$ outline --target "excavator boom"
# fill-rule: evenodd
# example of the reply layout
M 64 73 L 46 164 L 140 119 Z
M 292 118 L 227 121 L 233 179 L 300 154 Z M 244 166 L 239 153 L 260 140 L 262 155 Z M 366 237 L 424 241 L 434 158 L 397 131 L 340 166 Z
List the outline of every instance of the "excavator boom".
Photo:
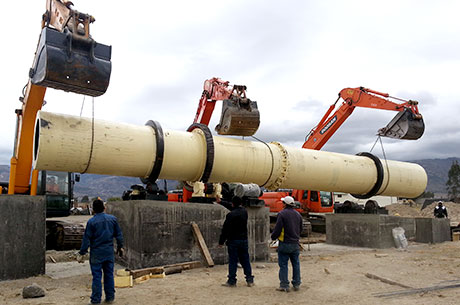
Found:
M 71 1 L 47 0 L 46 11 L 42 17 L 42 30 L 32 66 L 29 72 L 29 80 L 21 97 L 22 107 L 16 110 L 17 119 L 15 143 L 10 171 L 8 194 L 36 194 L 38 173 L 33 171 L 31 180 L 31 173 L 34 126 L 37 112 L 42 108 L 47 87 L 93 96 L 99 96 L 106 92 L 109 83 L 111 71 L 111 47 L 98 43 L 91 38 L 89 31 L 89 24 L 95 21 L 94 17 L 74 10 Z
M 352 113 L 356 107 L 361 107 L 397 111 L 398 113 L 386 127 L 379 129 L 378 134 L 381 136 L 407 140 L 415 140 L 420 138 L 424 132 L 424 124 L 422 115 L 418 111 L 418 101 L 406 100 L 392 97 L 388 94 L 362 87 L 356 88 L 346 88 L 341 90 L 338 98 L 334 104 L 332 104 L 317 126 L 311 130 L 302 148 L 318 149 L 319 150 Z M 341 106 L 332 114 L 339 99 L 343 99 Z M 397 103 L 389 99 L 397 100 L 403 103 Z

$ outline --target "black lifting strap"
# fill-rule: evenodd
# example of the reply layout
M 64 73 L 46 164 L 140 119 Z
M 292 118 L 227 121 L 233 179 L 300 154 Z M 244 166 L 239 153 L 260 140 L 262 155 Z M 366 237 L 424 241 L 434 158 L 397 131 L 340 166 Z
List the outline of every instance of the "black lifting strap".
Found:
M 369 158 L 373 160 L 375 164 L 377 171 L 377 178 L 376 182 L 374 186 L 368 193 L 363 195 L 355 194 L 350 194 L 354 197 L 360 199 L 367 199 L 373 196 L 375 196 L 382 185 L 383 182 L 384 172 L 382 164 L 379 158 L 372 154 L 367 152 L 362 152 L 355 155 L 361 156 L 364 156 Z
M 159 176 L 162 167 L 164 155 L 164 136 L 163 131 L 160 124 L 156 121 L 150 120 L 144 125 L 151 126 L 155 133 L 156 145 L 156 155 L 153 168 L 152 169 L 148 178 L 149 182 L 154 183 L 155 183 Z
M 200 181 L 204 183 L 207 183 L 209 178 L 212 171 L 214 159 L 214 144 L 212 135 L 207 125 L 202 124 L 198 123 L 194 123 L 186 130 L 190 132 L 197 128 L 203 131 L 203 132 L 205 136 L 206 144 L 206 163 Z

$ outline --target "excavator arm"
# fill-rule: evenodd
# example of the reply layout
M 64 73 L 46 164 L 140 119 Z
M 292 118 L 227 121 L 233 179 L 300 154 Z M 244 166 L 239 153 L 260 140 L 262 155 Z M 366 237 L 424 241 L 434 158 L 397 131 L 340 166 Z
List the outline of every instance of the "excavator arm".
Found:
M 386 127 L 382 128 L 378 131 L 378 135 L 393 138 L 414 140 L 419 138 L 423 135 L 424 129 L 424 124 L 422 116 L 418 110 L 418 101 L 406 100 L 392 97 L 387 93 L 383 93 L 362 87 L 357 88 L 345 88 L 340 91 L 338 99 L 329 108 L 316 127 L 312 129 L 308 135 L 306 140 L 302 147 L 311 149 L 320 150 L 330 138 L 352 113 L 356 107 L 362 107 L 396 111 L 399 112 Z M 341 98 L 343 101 L 339 108 L 332 114 L 335 108 L 337 103 Z M 401 103 L 393 102 L 390 98 L 399 102 Z
M 204 82 L 204 88 L 199 102 L 198 107 L 193 123 L 198 123 L 208 125 L 215 107 L 216 101 L 223 100 L 222 114 L 220 119 L 220 123 L 216 126 L 216 131 L 221 135 L 229 135 L 252 136 L 257 130 L 260 123 L 260 117 L 256 102 L 251 100 L 246 97 L 246 91 L 247 87 L 243 85 L 236 85 L 230 86 L 228 81 L 224 81 L 219 78 L 212 78 Z
M 22 108 L 16 110 L 17 119 L 15 140 L 8 185 L 8 194 L 36 194 L 38 172 L 33 171 L 31 181 L 32 158 L 34 145 L 33 140 L 35 121 L 37 112 L 42 108 L 47 87 L 93 96 L 98 96 L 106 92 L 111 72 L 111 47 L 95 42 L 89 34 L 89 24 L 95 21 L 94 17 L 74 10 L 71 1 L 47 0 L 46 11 L 42 17 L 42 29 L 33 64 L 29 72 L 29 79 L 21 98 Z

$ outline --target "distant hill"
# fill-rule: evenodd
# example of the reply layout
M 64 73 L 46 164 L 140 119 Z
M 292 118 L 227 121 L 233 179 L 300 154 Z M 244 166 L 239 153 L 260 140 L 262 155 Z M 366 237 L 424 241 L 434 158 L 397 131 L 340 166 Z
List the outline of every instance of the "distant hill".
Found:
M 77 199 L 87 195 L 89 198 L 100 197 L 105 200 L 112 197 L 121 197 L 124 191 L 130 189 L 131 186 L 135 184 L 141 184 L 140 178 L 99 175 L 89 174 L 80 175 L 80 182 L 76 182 L 74 188 L 74 195 Z M 8 182 L 9 176 L 9 165 L 0 165 L 0 182 Z M 179 182 L 171 180 L 166 180 L 166 186 L 168 191 L 176 188 Z M 157 183 L 160 189 L 165 189 L 165 181 L 159 179 Z
M 133 184 L 142 184 L 139 178 L 111 176 L 102 175 L 84 174 L 80 176 L 80 182 L 75 183 L 74 192 L 74 196 L 80 198 L 86 195 L 91 199 L 98 196 L 106 200 L 107 199 L 113 197 L 121 197 L 124 191 L 128 190 Z M 179 183 L 176 181 L 166 180 L 167 191 L 175 189 Z M 164 180 L 158 180 L 157 184 L 160 189 L 165 189 L 165 184 Z
M 446 187 L 446 183 L 448 179 L 448 172 L 454 160 L 460 162 L 460 158 L 447 158 L 445 159 L 426 159 L 422 160 L 410 161 L 411 162 L 416 163 L 422 166 L 426 171 L 428 176 L 428 180 L 427 191 L 439 194 L 447 194 Z
M 79 182 L 75 184 L 74 192 L 76 197 L 80 198 L 86 195 L 91 199 L 98 196 L 106 200 L 112 197 L 121 197 L 124 191 L 129 189 L 131 185 L 141 183 L 139 178 L 110 176 L 101 175 L 83 174 Z M 447 194 L 445 186 L 448 178 L 448 172 L 454 160 L 460 161 L 460 158 L 447 158 L 445 159 L 429 159 L 409 161 L 420 165 L 426 170 L 428 177 L 427 191 L 439 194 Z M 9 172 L 9 165 L 0 165 L 0 182 L 8 182 Z M 178 181 L 166 180 L 168 190 L 177 189 Z M 158 182 L 160 189 L 164 189 L 164 180 L 159 180 Z

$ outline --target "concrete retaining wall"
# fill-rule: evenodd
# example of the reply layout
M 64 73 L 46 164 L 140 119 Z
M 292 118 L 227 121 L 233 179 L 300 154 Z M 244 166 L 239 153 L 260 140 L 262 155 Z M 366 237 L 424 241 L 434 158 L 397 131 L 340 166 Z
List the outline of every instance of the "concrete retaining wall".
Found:
M 45 219 L 46 207 L 44 197 L 40 196 L 4 195 L 0 195 L 0 280 L 16 279 L 29 277 L 45 273 L 45 232 L 46 228 Z
M 396 246 L 392 236 L 392 228 L 399 227 L 403 227 L 406 232 L 406 238 L 410 239 L 415 237 L 415 220 L 412 218 L 408 218 L 393 216 L 373 214 L 331 214 L 326 216 L 326 242 L 330 244 L 334 244 L 351 246 L 375 248 L 388 248 Z
M 395 247 L 395 244 L 392 233 L 392 228 L 401 227 L 405 230 L 405 235 L 408 240 L 419 242 L 436 243 L 450 240 L 450 232 L 449 221 L 446 219 L 422 218 L 416 218 L 381 215 L 351 214 L 331 214 L 326 216 L 326 243 L 350 246 L 377 248 L 388 248 Z
M 218 241 L 223 223 L 228 210 L 220 205 L 214 204 L 181 203 L 175 202 L 140 200 L 133 201 L 110 202 L 107 207 L 107 213 L 112 214 L 118 218 L 124 234 L 126 251 L 126 258 L 122 263 L 129 268 L 142 268 L 198 260 L 202 260 L 201 253 L 195 241 L 190 225 L 192 221 L 196 222 L 200 229 L 213 259 L 216 264 L 222 264 L 228 261 L 226 248 L 218 248 Z M 267 259 L 268 255 L 267 241 L 269 236 L 268 208 L 248 208 L 249 219 L 248 223 L 250 256 L 254 259 Z
M 438 243 L 451 240 L 450 229 L 450 220 L 443 218 L 444 219 L 434 218 L 415 218 L 416 224 L 416 241 L 424 243 Z

